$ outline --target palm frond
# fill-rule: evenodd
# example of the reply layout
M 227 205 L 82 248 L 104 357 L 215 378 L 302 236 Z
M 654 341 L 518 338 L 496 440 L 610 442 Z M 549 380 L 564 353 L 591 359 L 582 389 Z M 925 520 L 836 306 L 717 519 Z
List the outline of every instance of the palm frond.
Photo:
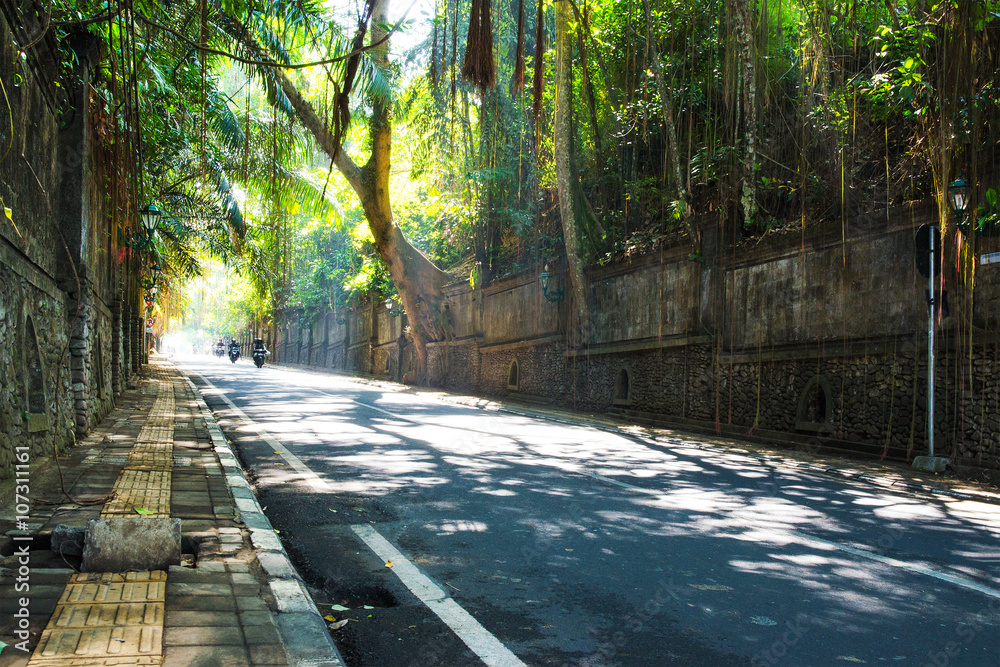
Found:
M 245 133 L 243 128 L 224 97 L 216 91 L 211 91 L 207 97 L 206 104 L 206 113 L 213 130 L 227 148 L 234 151 L 240 151 L 245 145 Z
M 227 222 L 230 231 L 238 240 L 246 236 L 246 225 L 238 202 L 234 196 L 232 186 L 222 165 L 216 161 L 209 161 L 206 175 L 217 196 L 223 219 Z

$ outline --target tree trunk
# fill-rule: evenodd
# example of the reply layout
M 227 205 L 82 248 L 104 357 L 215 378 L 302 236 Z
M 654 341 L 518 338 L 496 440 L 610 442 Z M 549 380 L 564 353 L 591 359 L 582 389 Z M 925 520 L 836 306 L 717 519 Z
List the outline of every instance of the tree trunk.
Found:
M 569 22 L 572 10 L 567 0 L 560 0 L 555 3 L 556 58 L 555 77 L 556 89 L 554 131 L 554 151 L 560 212 L 576 323 L 576 331 L 579 335 L 578 344 L 586 344 L 589 319 L 589 309 L 586 297 L 584 269 L 587 260 L 577 222 L 577 198 L 575 192 L 577 185 L 574 181 L 571 119 L 573 100 L 572 41 L 569 31 Z
M 370 126 L 371 154 L 367 163 L 359 168 L 345 151 L 337 149 L 329 128 L 283 70 L 274 70 L 277 80 L 303 125 L 309 130 L 359 197 L 380 257 L 388 268 L 408 317 L 416 355 L 415 377 L 408 379 L 420 384 L 426 380 L 427 358 L 427 343 L 445 338 L 440 314 L 443 298 L 442 287 L 448 282 L 449 276 L 409 243 L 394 220 L 391 205 L 389 184 L 391 157 L 391 125 L 388 107 L 384 101 L 374 100 Z M 387 0 L 375 0 L 371 23 L 371 42 L 376 42 L 385 36 Z M 372 52 L 372 57 L 387 62 L 388 42 Z
M 750 226 L 754 224 L 757 212 L 756 195 L 757 166 L 755 149 L 757 129 L 756 96 L 756 73 L 754 53 L 753 18 L 753 0 L 737 0 L 734 7 L 734 17 L 740 53 L 739 58 L 743 92 L 744 138 L 744 151 L 743 180 L 741 202 L 744 214 L 744 226 Z
M 648 0 L 642 0 L 642 4 L 647 26 L 647 40 L 664 121 L 672 176 L 675 184 L 675 194 L 682 219 L 687 229 L 692 244 L 696 251 L 700 246 L 700 236 L 697 228 L 694 224 L 689 199 L 689 194 L 686 190 L 681 172 L 676 127 L 674 120 L 672 94 L 667 89 L 663 75 L 657 41 L 653 28 L 653 21 Z

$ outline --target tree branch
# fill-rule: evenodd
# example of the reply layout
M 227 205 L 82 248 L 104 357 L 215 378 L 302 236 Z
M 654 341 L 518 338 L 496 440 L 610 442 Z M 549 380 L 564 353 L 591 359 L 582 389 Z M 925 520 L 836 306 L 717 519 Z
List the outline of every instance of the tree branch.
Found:
M 384 36 L 369 45 L 356 48 L 346 54 L 332 58 L 304 63 L 290 64 L 284 64 L 271 60 L 257 60 L 245 58 L 232 53 L 208 47 L 193 41 L 181 33 L 161 24 L 138 12 L 134 12 L 134 16 L 141 22 L 164 31 L 201 52 L 226 57 L 246 65 L 260 66 L 291 70 L 303 69 L 316 66 L 333 64 L 344 61 L 385 44 L 393 34 L 399 30 L 417 0 L 413 0 L 409 8 Z

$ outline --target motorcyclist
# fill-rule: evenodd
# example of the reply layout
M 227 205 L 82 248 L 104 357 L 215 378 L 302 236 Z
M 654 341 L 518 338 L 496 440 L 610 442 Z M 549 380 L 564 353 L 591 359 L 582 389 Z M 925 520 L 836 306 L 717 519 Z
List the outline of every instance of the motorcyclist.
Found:
M 232 338 L 228 346 L 228 351 L 231 353 L 235 352 L 238 356 L 240 353 L 240 345 L 235 338 Z
M 264 365 L 264 358 L 270 354 L 261 338 L 258 337 L 253 339 L 251 346 L 251 357 L 258 369 Z
M 214 351 L 216 355 L 221 357 L 225 354 L 225 350 L 226 346 L 222 338 L 220 338 L 215 344 L 215 349 Z

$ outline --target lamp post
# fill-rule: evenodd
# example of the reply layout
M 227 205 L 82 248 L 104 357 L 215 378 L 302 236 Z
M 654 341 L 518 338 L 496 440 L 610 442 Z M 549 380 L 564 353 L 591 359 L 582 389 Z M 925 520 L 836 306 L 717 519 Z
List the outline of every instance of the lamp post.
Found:
M 934 344 L 935 322 L 938 310 L 938 301 L 935 288 L 937 261 L 934 254 L 941 251 L 935 247 L 938 237 L 936 225 L 931 224 L 928 236 L 928 298 L 929 302 L 928 347 L 927 427 L 928 457 L 915 457 L 912 467 L 935 472 L 943 472 L 949 460 L 934 455 L 934 375 L 935 359 Z M 948 202 L 957 219 L 957 225 L 961 225 L 963 216 L 968 200 L 968 183 L 960 176 L 948 186 L 947 192 Z
M 384 305 L 388 314 L 392 317 L 399 317 L 403 313 L 404 309 L 401 303 L 391 297 L 384 300 Z
M 928 395 L 928 422 L 929 456 L 934 458 L 934 413 L 933 390 L 934 368 L 934 321 L 936 317 L 938 308 L 935 292 L 935 236 L 933 232 L 930 236 L 930 268 L 929 272 L 930 302 L 929 350 Z M 947 194 L 950 206 L 956 216 L 958 226 L 961 226 L 964 212 L 968 202 L 968 186 L 965 180 L 960 176 L 948 186 Z

